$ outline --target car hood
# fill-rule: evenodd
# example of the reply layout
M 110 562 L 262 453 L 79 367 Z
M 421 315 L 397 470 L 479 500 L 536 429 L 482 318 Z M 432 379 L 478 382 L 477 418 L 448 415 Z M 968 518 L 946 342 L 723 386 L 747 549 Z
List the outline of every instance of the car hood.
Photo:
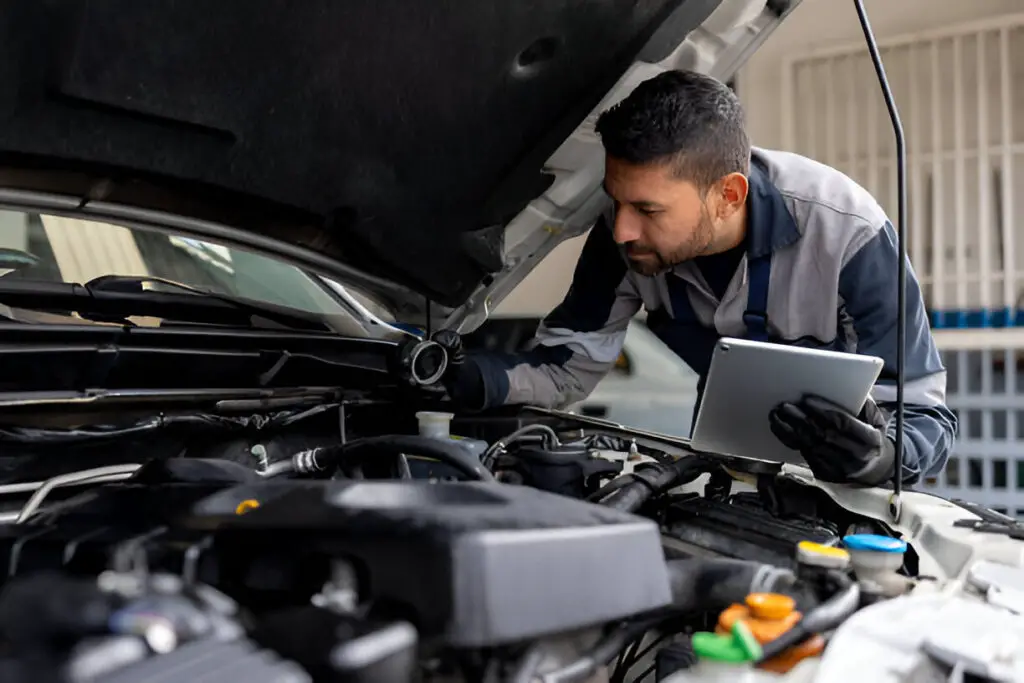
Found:
M 584 232 L 602 209 L 602 152 L 592 126 L 597 114 L 661 68 L 693 68 L 727 81 L 799 0 L 552 0 L 542 3 L 481 0 L 256 0 L 244 4 L 179 0 L 68 2 L 64 0 L 11 0 L 0 14 L 0 204 L 169 230 L 266 252 L 382 297 L 405 320 L 418 320 L 432 302 L 451 326 L 464 327 L 479 320 L 561 241 Z

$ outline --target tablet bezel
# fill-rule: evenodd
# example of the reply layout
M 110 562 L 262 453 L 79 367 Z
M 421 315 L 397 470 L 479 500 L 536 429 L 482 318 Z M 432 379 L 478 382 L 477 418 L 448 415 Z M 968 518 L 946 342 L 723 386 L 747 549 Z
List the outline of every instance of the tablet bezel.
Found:
M 768 415 L 782 401 L 797 401 L 805 394 L 817 394 L 854 413 L 859 412 L 881 374 L 884 364 L 882 359 L 874 356 L 725 337 L 716 342 L 691 439 L 692 448 L 699 451 L 766 461 L 806 465 L 799 453 L 786 447 L 771 433 Z

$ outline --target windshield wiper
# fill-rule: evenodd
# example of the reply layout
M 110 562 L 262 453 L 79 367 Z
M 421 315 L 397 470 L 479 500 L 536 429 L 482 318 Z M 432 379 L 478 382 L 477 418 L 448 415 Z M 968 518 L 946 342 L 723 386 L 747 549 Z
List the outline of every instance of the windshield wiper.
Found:
M 91 292 L 106 292 L 136 294 L 173 294 L 145 288 L 145 284 L 155 284 L 199 296 L 222 302 L 253 317 L 268 319 L 291 328 L 313 325 L 312 329 L 330 330 L 316 315 L 265 302 L 259 302 L 194 287 L 168 279 L 152 276 L 105 275 L 90 280 L 82 285 Z
M 257 302 L 214 293 L 159 278 L 111 275 L 94 279 L 84 284 L 57 282 L 0 279 L 0 302 L 12 308 L 51 311 L 73 311 L 84 319 L 122 324 L 132 324 L 126 319 L 132 316 L 153 317 L 168 321 L 197 323 L 222 326 L 283 328 L 313 331 L 331 331 L 330 327 L 316 315 L 268 303 Z M 148 281 L 175 288 L 181 292 L 161 291 L 143 288 Z
M 1017 540 L 1024 540 L 1024 524 L 1014 518 L 992 510 L 982 505 L 960 499 L 952 499 L 949 501 L 977 516 L 979 519 L 966 519 L 954 521 L 953 526 L 959 528 L 968 528 L 976 532 L 1002 534 Z

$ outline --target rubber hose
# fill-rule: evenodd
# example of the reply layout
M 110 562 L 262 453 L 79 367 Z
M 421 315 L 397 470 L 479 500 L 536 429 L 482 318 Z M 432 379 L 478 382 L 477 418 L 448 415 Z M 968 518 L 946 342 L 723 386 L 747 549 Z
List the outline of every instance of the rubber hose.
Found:
M 416 435 L 385 435 L 381 436 L 361 438 L 342 445 L 315 450 L 314 457 L 318 471 L 333 471 L 342 459 L 351 457 L 356 458 L 364 455 L 364 451 L 368 453 L 384 451 L 397 455 L 401 453 L 413 454 L 438 460 L 457 469 L 473 480 L 495 482 L 492 473 L 485 468 L 477 458 L 469 454 L 456 444 L 438 439 Z
M 723 609 L 734 603 L 742 603 L 748 594 L 762 592 L 790 593 L 796 582 L 794 572 L 771 565 L 741 560 L 723 559 L 686 558 L 667 561 L 673 604 L 673 608 L 685 611 L 710 611 Z
M 653 464 L 635 472 L 633 481 L 608 494 L 599 504 L 626 512 L 635 512 L 654 496 L 676 486 L 688 483 L 707 471 L 709 465 L 703 460 L 689 456 L 670 464 Z

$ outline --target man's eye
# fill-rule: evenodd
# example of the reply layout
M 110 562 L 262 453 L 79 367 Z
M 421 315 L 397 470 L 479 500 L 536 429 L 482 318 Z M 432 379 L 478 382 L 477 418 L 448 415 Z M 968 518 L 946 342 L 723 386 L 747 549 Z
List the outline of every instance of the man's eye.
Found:
M 660 213 L 660 211 L 651 209 L 638 208 L 638 212 L 646 216 L 651 216 L 655 214 Z

